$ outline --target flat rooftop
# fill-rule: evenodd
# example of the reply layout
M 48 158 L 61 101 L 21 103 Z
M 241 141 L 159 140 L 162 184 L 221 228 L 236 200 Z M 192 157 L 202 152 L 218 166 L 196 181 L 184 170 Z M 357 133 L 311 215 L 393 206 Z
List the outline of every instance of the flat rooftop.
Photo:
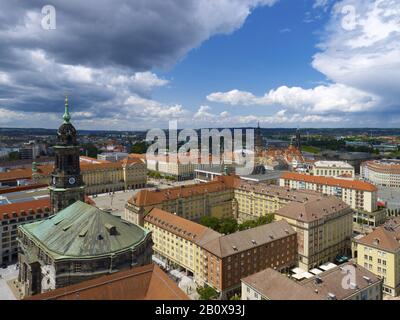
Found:
M 49 197 L 49 191 L 47 187 L 39 187 L 41 188 L 30 189 L 18 191 L 18 188 L 14 188 L 10 189 L 10 192 L 8 192 L 0 194 L 0 205 L 4 205 L 11 204 L 26 202 L 36 200 L 44 199 Z
M 353 166 L 344 161 L 317 161 L 313 164 L 317 167 L 321 167 L 338 168 L 336 167 L 343 168 L 354 169 Z

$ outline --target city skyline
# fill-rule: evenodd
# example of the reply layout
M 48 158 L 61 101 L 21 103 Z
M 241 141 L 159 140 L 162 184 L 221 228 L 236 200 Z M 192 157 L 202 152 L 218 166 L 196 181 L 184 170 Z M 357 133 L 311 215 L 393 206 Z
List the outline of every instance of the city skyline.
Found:
M 56 128 L 63 109 L 64 91 L 69 93 L 72 117 L 78 129 L 142 130 L 168 127 L 168 120 L 178 120 L 179 128 L 226 127 L 254 127 L 259 120 L 261 127 L 274 128 L 398 127 L 400 122 L 398 110 L 398 94 L 395 84 L 400 77 L 399 5 L 389 0 L 307 0 L 295 1 L 283 0 L 207 1 L 188 1 L 184 7 L 173 1 L 131 2 L 121 1 L 109 5 L 106 1 L 84 4 L 72 1 L 68 6 L 60 1 L 53 1 L 56 17 L 54 28 L 48 31 L 41 23 L 48 17 L 42 9 L 47 3 L 36 1 L 17 5 L 0 0 L 5 15 L 0 18 L 0 38 L 4 44 L 0 64 L 0 127 L 17 127 Z

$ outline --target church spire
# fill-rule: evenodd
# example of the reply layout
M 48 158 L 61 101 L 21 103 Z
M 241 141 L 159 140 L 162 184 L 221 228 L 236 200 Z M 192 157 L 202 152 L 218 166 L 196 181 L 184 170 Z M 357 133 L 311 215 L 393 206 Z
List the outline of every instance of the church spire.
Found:
M 63 116 L 64 122 L 65 123 L 69 123 L 71 118 L 70 114 L 69 114 L 68 97 L 66 94 L 65 99 L 65 111 Z

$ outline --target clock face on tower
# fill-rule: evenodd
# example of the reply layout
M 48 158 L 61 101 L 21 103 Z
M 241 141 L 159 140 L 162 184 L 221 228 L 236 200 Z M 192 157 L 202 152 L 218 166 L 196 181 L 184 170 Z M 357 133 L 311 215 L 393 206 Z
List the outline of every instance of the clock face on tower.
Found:
M 75 184 L 76 180 L 74 177 L 70 177 L 68 181 L 70 182 L 68 183 L 72 185 Z

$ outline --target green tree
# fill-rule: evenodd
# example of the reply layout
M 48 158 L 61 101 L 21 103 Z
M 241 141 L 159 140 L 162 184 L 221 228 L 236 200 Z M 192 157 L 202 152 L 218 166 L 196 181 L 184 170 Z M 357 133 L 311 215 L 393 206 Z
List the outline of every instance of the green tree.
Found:
M 219 229 L 220 221 L 218 218 L 210 216 L 202 216 L 200 220 L 200 224 L 201 224 L 216 231 Z
M 273 214 L 269 214 L 265 216 L 262 216 L 254 220 L 248 220 L 239 225 L 238 228 L 240 231 L 248 229 L 255 228 L 255 227 L 270 223 L 273 221 L 274 217 L 274 215 Z
M 200 296 L 199 299 L 202 300 L 210 300 L 214 299 L 218 297 L 218 292 L 214 289 L 213 288 L 208 286 L 203 286 L 205 287 L 201 287 L 197 288 L 197 292 Z
M 144 141 L 140 141 L 142 142 L 137 142 L 134 144 L 133 145 L 131 149 L 131 153 L 143 154 L 147 152 L 148 144 Z
M 238 224 L 236 220 L 232 218 L 224 218 L 220 220 L 218 231 L 220 233 L 226 234 L 230 234 L 236 232 L 238 229 Z
M 81 149 L 80 154 L 86 156 L 93 158 L 97 158 L 98 153 L 98 148 L 92 143 L 81 144 Z
M 235 301 L 240 300 L 241 300 L 241 296 L 238 294 L 236 294 L 232 296 L 229 300 Z
M 15 151 L 11 152 L 8 155 L 8 160 L 11 161 L 19 160 L 20 158 L 20 156 L 19 152 Z

